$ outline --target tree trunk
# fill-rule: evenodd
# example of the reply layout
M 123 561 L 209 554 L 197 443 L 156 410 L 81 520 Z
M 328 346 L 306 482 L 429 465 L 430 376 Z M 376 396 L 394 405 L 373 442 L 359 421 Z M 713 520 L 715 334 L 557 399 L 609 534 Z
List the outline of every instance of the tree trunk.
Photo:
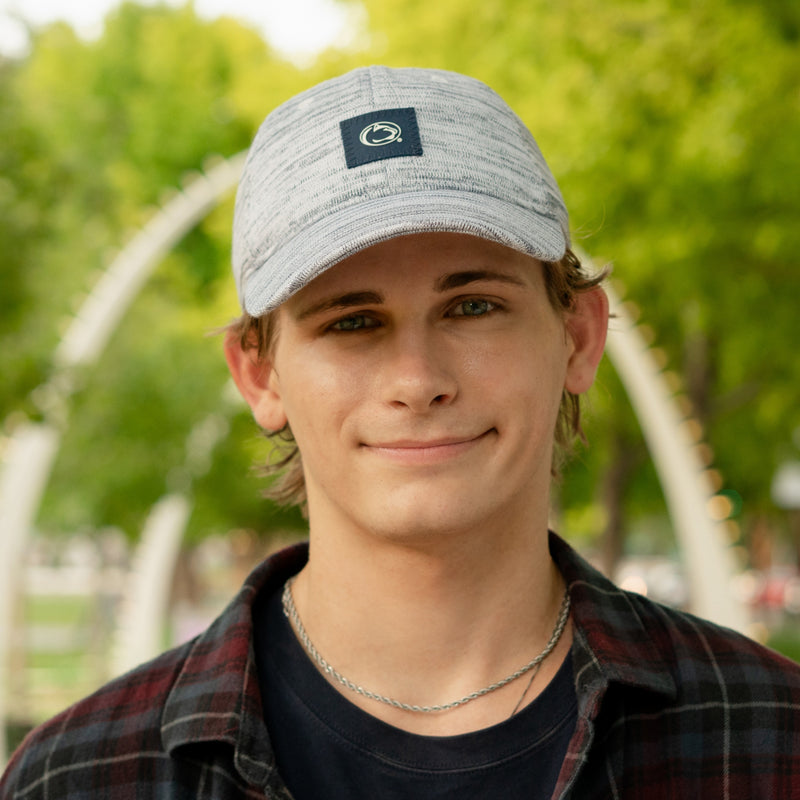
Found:
M 627 523 L 624 506 L 624 501 L 629 482 L 634 470 L 642 460 L 639 451 L 622 432 L 618 431 L 613 434 L 611 446 L 612 450 L 612 458 L 606 470 L 601 486 L 601 499 L 606 512 L 607 521 L 601 542 L 601 567 L 606 575 L 613 578 L 623 554 L 627 529 Z

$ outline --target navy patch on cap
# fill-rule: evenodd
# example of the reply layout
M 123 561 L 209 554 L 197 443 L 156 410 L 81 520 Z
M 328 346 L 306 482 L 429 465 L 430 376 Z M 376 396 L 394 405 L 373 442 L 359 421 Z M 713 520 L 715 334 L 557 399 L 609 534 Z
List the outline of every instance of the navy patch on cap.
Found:
M 403 156 L 418 156 L 423 154 L 416 116 L 414 108 L 401 108 L 370 112 L 339 122 L 345 151 L 347 167 L 352 168 L 379 160 Z

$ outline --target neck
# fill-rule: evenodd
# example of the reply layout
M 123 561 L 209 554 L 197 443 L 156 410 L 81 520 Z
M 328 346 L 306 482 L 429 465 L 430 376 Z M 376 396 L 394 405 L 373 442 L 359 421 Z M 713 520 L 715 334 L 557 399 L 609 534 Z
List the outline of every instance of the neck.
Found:
M 548 553 L 546 524 L 500 525 L 493 529 L 410 542 L 359 535 L 325 526 L 324 535 L 316 536 L 312 517 L 310 561 L 295 583 L 293 591 L 297 610 L 309 637 L 320 654 L 346 678 L 370 690 L 413 705 L 442 705 L 496 682 L 526 664 L 544 648 L 552 633 L 563 595 L 563 583 Z M 335 686 L 364 710 L 396 726 L 413 732 L 441 735 L 478 729 L 506 719 L 518 704 L 529 675 L 467 705 L 445 712 L 422 714 L 398 710 L 352 694 L 335 682 Z M 544 663 L 524 701 L 529 702 L 550 679 L 569 648 L 569 632 Z

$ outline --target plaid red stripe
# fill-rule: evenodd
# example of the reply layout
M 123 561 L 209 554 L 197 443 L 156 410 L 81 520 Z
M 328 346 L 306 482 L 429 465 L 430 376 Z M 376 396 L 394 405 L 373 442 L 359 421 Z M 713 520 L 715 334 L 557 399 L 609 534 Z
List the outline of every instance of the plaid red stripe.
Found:
M 586 800 L 611 798 L 752 800 L 756 798 L 800 798 L 800 667 L 736 633 L 617 589 L 554 535 L 550 549 L 570 588 L 575 628 L 573 655 L 580 717 L 553 797 Z M 271 557 L 255 570 L 230 605 L 202 636 L 119 678 L 32 732 L 14 755 L 0 782 L 0 798 L 20 800 L 162 798 L 263 798 L 289 800 L 289 794 L 277 772 L 263 716 L 253 656 L 251 610 L 257 592 L 276 590 L 304 564 L 308 550 L 301 544 Z

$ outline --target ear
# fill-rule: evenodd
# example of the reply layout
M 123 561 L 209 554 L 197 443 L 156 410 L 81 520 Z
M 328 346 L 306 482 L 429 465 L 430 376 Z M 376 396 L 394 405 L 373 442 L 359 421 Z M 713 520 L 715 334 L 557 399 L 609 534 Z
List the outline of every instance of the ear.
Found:
M 241 394 L 251 409 L 256 422 L 263 428 L 270 431 L 277 431 L 283 428 L 287 421 L 282 402 L 278 376 L 271 361 L 267 360 L 259 360 L 257 347 L 243 348 L 237 336 L 228 334 L 225 339 L 224 348 L 226 360 L 233 379 Z
M 575 298 L 574 308 L 567 314 L 566 321 L 567 334 L 572 344 L 572 351 L 568 362 L 564 388 L 575 395 L 586 392 L 592 386 L 604 349 L 608 327 L 609 311 L 608 299 L 602 288 L 596 287 L 590 290 L 578 293 Z

